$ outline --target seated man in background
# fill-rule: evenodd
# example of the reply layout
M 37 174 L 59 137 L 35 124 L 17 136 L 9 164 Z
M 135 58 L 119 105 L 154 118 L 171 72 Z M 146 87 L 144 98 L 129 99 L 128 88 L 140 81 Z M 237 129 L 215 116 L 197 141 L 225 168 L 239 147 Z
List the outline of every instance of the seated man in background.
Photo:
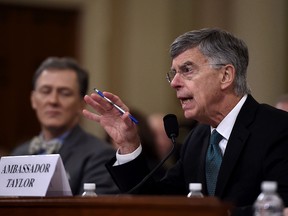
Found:
M 88 73 L 74 60 L 70 58 L 60 58 L 52 57 L 45 60 L 36 71 L 33 78 L 33 90 L 31 94 L 31 103 L 32 107 L 35 111 L 41 126 L 41 131 L 39 135 L 17 147 L 12 153 L 13 155 L 51 154 L 55 153 L 60 154 L 65 168 L 73 195 L 82 195 L 84 183 L 96 183 L 96 190 L 97 194 L 109 194 L 118 193 L 117 187 L 106 170 L 105 163 L 115 154 L 115 150 L 105 142 L 94 136 L 84 131 L 79 124 L 82 110 L 85 105 L 83 98 L 87 92 L 88 84 Z

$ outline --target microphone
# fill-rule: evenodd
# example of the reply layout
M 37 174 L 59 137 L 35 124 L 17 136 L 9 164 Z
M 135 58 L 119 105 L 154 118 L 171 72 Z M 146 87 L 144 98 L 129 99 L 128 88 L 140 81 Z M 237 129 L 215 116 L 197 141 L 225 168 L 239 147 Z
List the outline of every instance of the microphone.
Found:
M 157 171 L 172 154 L 174 151 L 174 150 L 176 143 L 176 138 L 178 137 L 179 133 L 179 128 L 177 119 L 176 115 L 172 114 L 167 114 L 163 119 L 165 131 L 167 135 L 171 140 L 173 145 L 170 151 L 167 155 L 167 156 L 162 159 L 158 165 L 154 167 L 152 171 L 146 176 L 135 186 L 127 192 L 128 194 L 132 193 L 141 186 Z
M 176 142 L 175 138 L 178 137 L 179 133 L 179 128 L 177 119 L 176 115 L 172 114 L 168 114 L 163 118 L 165 131 L 168 137 L 171 139 L 173 144 L 175 145 Z

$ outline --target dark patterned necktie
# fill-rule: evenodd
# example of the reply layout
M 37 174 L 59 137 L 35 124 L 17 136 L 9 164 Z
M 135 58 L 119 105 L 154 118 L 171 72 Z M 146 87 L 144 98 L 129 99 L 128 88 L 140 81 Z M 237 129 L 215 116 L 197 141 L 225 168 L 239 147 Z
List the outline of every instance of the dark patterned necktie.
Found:
M 213 196 L 215 194 L 215 190 L 217 181 L 218 173 L 221 165 L 222 159 L 222 155 L 221 150 L 219 146 L 219 142 L 221 141 L 223 137 L 215 130 L 211 133 L 210 142 L 207 152 L 206 157 L 206 179 L 208 194 Z
M 31 140 L 29 147 L 29 153 L 32 154 L 50 154 L 57 153 L 60 147 L 60 142 L 56 139 L 49 141 L 45 141 L 39 137 L 37 136 Z

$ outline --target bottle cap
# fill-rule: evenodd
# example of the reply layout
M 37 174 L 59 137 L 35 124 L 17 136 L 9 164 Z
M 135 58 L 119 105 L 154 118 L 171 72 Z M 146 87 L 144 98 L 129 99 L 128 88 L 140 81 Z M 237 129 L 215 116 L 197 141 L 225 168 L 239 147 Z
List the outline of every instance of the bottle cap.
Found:
M 273 181 L 264 181 L 263 183 L 262 181 L 261 187 L 262 191 L 266 191 L 270 192 L 278 190 L 277 189 L 277 182 Z
M 94 183 L 84 183 L 84 190 L 95 190 L 96 186 L 96 184 Z
M 202 184 L 200 183 L 189 183 L 189 190 L 202 190 Z

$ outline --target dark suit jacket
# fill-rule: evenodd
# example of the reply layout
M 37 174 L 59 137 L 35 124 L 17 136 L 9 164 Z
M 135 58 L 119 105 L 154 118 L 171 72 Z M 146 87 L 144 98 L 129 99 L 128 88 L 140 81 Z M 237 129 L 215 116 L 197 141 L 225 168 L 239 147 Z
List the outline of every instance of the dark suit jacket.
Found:
M 79 195 L 83 193 L 83 187 L 84 183 L 96 183 L 96 193 L 101 194 L 110 194 L 119 193 L 119 191 L 105 167 L 105 163 L 112 157 L 115 155 L 115 151 L 109 144 L 102 141 L 96 137 L 92 135 L 87 133 L 78 126 L 76 126 L 65 139 L 59 151 L 61 157 L 66 170 L 69 182 L 73 195 Z M 30 142 L 30 140 L 15 149 L 12 153 L 12 155 L 27 155 Z
M 251 206 L 259 195 L 261 182 L 265 180 L 274 180 L 278 182 L 278 190 L 287 207 L 288 205 L 288 113 L 274 108 L 268 105 L 258 103 L 249 95 L 240 112 L 233 128 L 228 142 L 219 173 L 215 194 L 220 199 L 231 202 L 238 207 Z M 179 194 L 188 195 L 188 186 L 190 182 L 202 182 L 204 195 L 207 195 L 205 172 L 205 157 L 210 135 L 210 126 L 199 124 L 196 128 L 191 131 L 183 146 L 180 159 L 174 167 L 168 171 L 166 177 L 159 182 L 156 182 L 151 179 L 135 191 L 135 193 Z M 106 165 L 108 169 L 122 191 L 125 192 L 135 185 L 149 172 L 143 160 L 143 156 L 141 154 L 138 158 L 126 164 L 119 166 L 112 166 L 115 160 L 115 158 Z

